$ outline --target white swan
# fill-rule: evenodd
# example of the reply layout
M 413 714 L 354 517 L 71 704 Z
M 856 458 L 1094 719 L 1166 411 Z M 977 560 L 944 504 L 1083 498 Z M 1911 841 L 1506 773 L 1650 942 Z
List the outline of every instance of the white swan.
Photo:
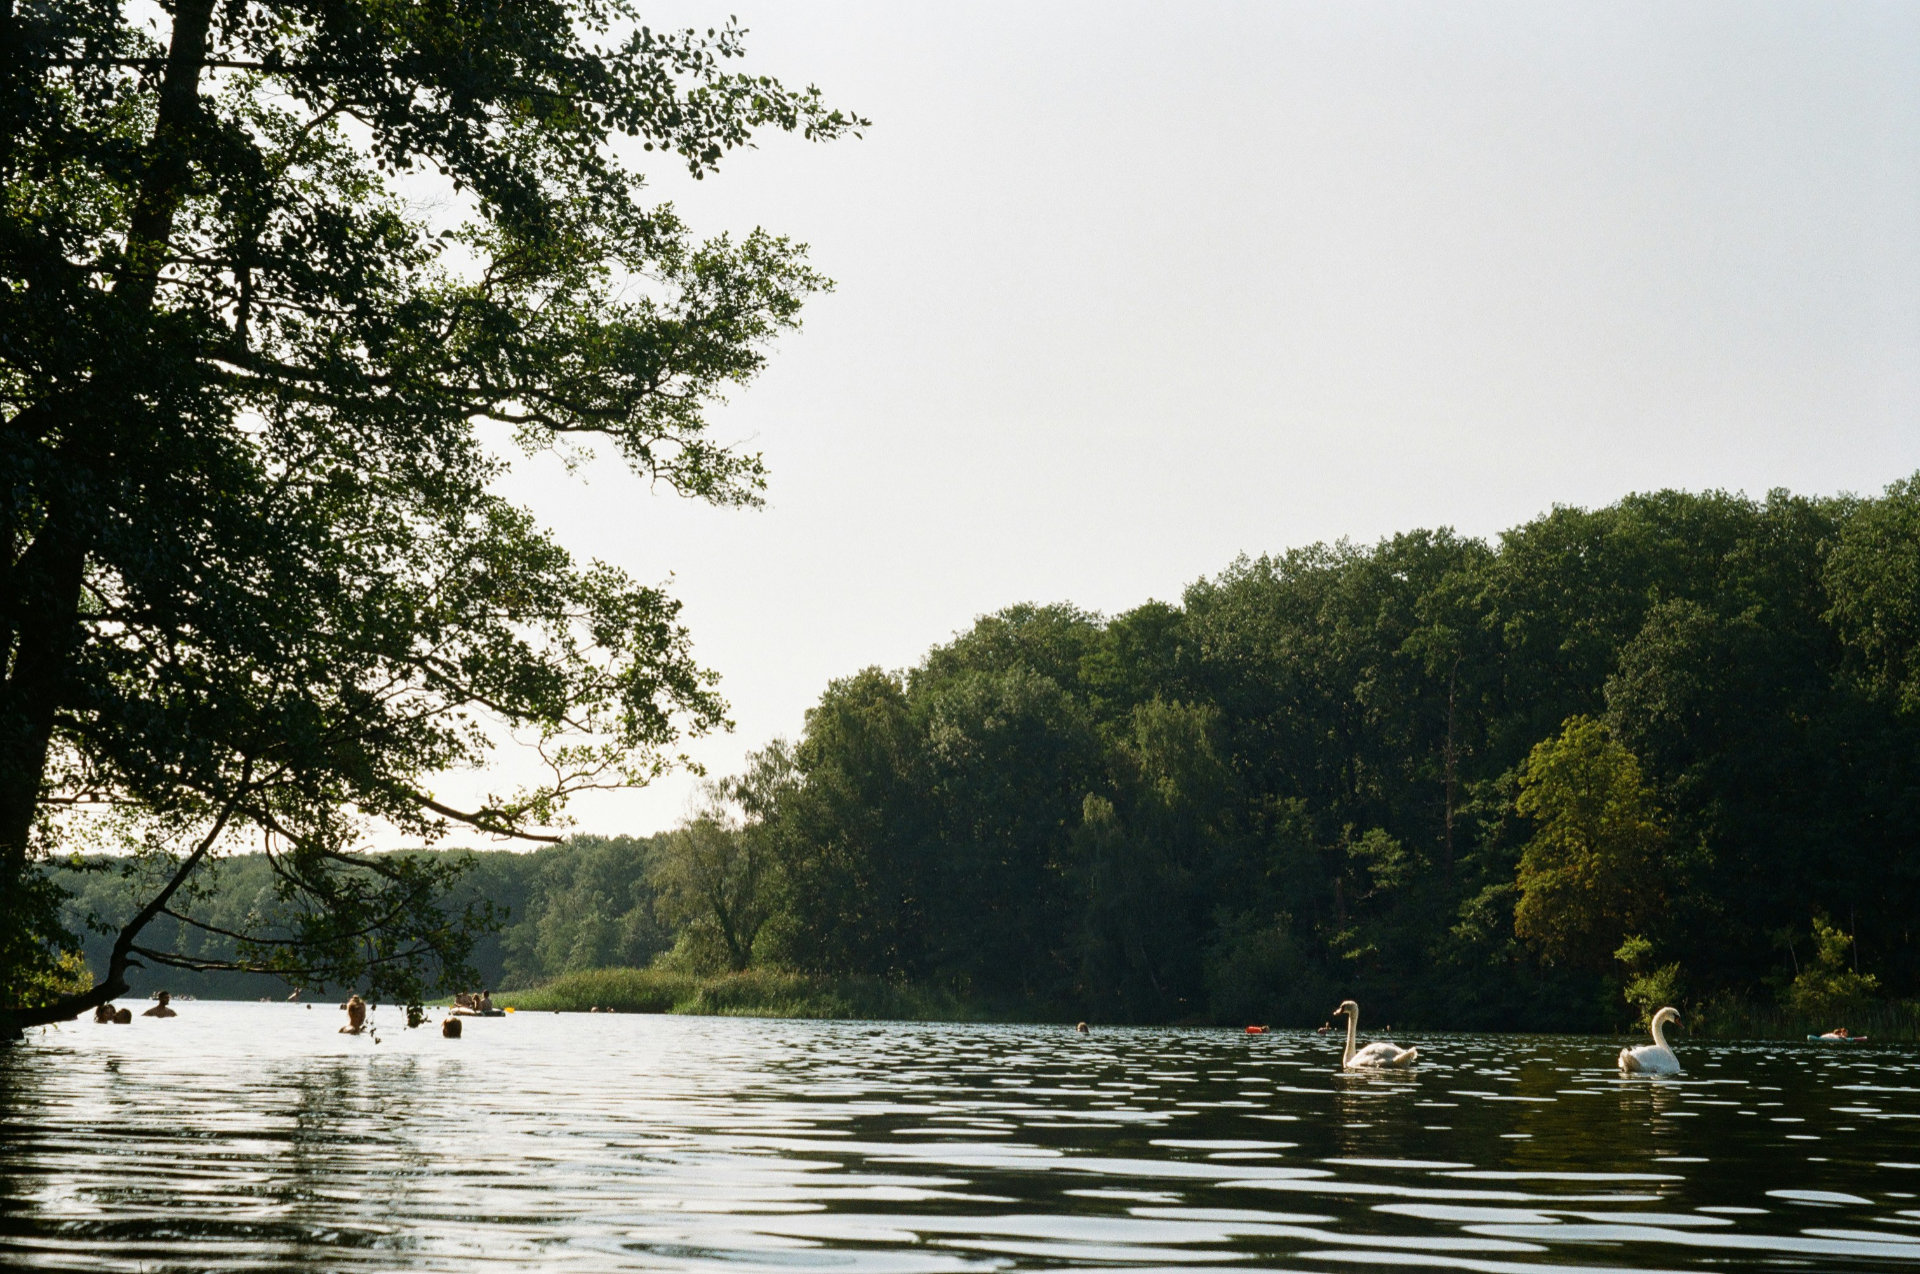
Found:
M 1356 1051 L 1358 1008 L 1355 1002 L 1349 1000 L 1342 1002 L 1333 1015 L 1346 1015 L 1348 1019 L 1347 1036 L 1342 1063 L 1343 1069 L 1363 1069 L 1410 1066 L 1418 1057 L 1417 1047 L 1403 1050 L 1389 1041 L 1376 1041 Z
M 1679 1023 L 1679 1015 L 1673 1007 L 1662 1007 L 1653 1016 L 1651 1023 L 1652 1044 L 1630 1049 L 1622 1049 L 1618 1056 L 1618 1066 L 1623 1073 L 1641 1073 L 1655 1075 L 1671 1075 L 1680 1073 L 1681 1069 L 1678 1059 L 1665 1040 L 1663 1028 L 1667 1022 Z

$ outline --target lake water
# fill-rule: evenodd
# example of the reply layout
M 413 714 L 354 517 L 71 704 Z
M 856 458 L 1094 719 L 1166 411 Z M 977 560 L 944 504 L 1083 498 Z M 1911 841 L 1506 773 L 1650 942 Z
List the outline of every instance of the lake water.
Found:
M 393 1008 L 377 1012 L 378 1038 L 341 1036 L 334 1006 L 180 1004 L 180 1017 L 117 1027 L 72 1023 L 0 1052 L 0 1266 L 95 1270 L 450 1271 L 454 1269 L 924 1271 L 1089 1267 L 1522 1270 L 1743 1268 L 1920 1269 L 1920 1056 L 1900 1047 L 1677 1044 L 1687 1071 L 1678 1080 L 1622 1079 L 1611 1068 L 1619 1040 L 1401 1033 L 1423 1056 L 1412 1073 L 1370 1078 L 1337 1074 L 1338 1039 L 1204 1030 L 965 1026 L 534 1014 L 467 1022 L 463 1040 L 398 1028 Z

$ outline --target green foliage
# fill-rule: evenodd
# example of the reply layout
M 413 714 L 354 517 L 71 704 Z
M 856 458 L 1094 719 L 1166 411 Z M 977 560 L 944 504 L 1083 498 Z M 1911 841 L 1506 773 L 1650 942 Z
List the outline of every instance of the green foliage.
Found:
M 985 995 L 1049 996 L 1067 983 L 1071 970 L 1060 940 L 1073 915 L 1067 869 L 1072 834 L 1083 812 L 1085 795 L 1098 781 L 1099 748 L 1090 720 L 1068 689 L 1037 669 L 1019 665 L 1005 669 L 961 665 L 946 679 L 918 678 L 912 688 L 915 713 L 924 724 L 924 760 L 933 854 L 925 856 L 915 889 L 925 897 L 925 962 L 916 973 L 934 975 Z
M 1793 981 L 1786 997 L 1787 1007 L 1804 1016 L 1818 1020 L 1832 1020 L 1836 1025 L 1845 1023 L 1850 1014 L 1858 1014 L 1880 996 L 1880 983 L 1873 974 L 1863 974 L 1848 965 L 1854 939 L 1818 915 L 1812 919 L 1813 953 Z
M 661 848 L 661 839 L 578 837 L 519 862 L 531 883 L 521 907 L 511 913 L 505 936 L 506 966 L 490 984 L 525 987 L 552 975 L 612 966 L 643 965 L 672 946 L 673 929 L 656 912 L 657 893 L 649 877 Z
M 705 977 L 659 969 L 610 968 L 563 976 L 538 988 L 504 995 L 497 1001 L 524 1011 L 667 1013 L 763 1017 L 959 1021 L 993 1020 L 993 1015 L 980 1006 L 952 997 L 871 978 L 833 978 L 775 970 L 751 970 Z
M 1831 600 L 1830 615 L 1856 659 L 1859 671 L 1877 690 L 1896 697 L 1905 711 L 1920 710 L 1920 629 L 1920 475 L 1891 485 L 1882 499 L 1866 502 L 1851 515 L 1825 557 L 1823 580 Z
M 63 998 L 82 995 L 93 988 L 94 979 L 80 950 L 69 950 L 59 953 L 43 971 L 36 972 L 30 980 L 12 990 L 13 1002 L 28 1007 L 37 1007 L 55 1003 Z
M 1688 1020 L 1688 1035 L 1704 1039 L 1782 1039 L 1800 1041 L 1809 1035 L 1820 1034 L 1844 1024 L 1853 1036 L 1864 1036 L 1881 1043 L 1920 1042 L 1920 999 L 1901 1001 L 1879 1000 L 1858 1004 L 1847 1011 L 1842 1022 L 1826 1012 L 1814 1017 L 1785 1005 L 1776 1004 L 1733 992 L 1724 992 L 1691 1009 Z
M 1405 886 L 1413 880 L 1418 867 L 1403 845 L 1381 828 L 1373 828 L 1348 844 L 1346 853 L 1363 866 L 1372 893 L 1387 893 Z
M 1535 832 L 1522 851 L 1516 883 L 1515 932 L 1546 959 L 1600 970 L 1627 931 L 1643 928 L 1659 916 L 1665 904 L 1667 833 L 1635 758 L 1597 721 L 1576 715 L 1556 736 L 1533 747 L 1521 775 L 1516 811 L 1534 821 Z
M 833 138 L 861 122 L 768 77 L 732 71 L 741 31 L 653 32 L 625 0 L 488 0 L 464 6 L 180 0 L 173 4 L 8 5 L 0 67 L 0 757 L 0 995 L 14 1002 L 65 946 L 39 866 L 78 831 L 74 806 L 119 811 L 111 834 L 153 871 L 101 982 L 110 994 L 137 961 L 201 969 L 138 935 L 192 897 L 191 878 L 230 846 L 263 846 L 275 882 L 226 966 L 358 984 L 386 999 L 417 999 L 431 983 L 468 980 L 468 955 L 491 919 L 483 900 L 456 914 L 439 904 L 459 876 L 453 861 L 355 852 L 370 819 L 430 841 L 461 823 L 500 835 L 554 823 L 572 792 L 644 782 L 674 761 L 674 740 L 724 721 L 712 676 L 694 664 L 674 600 L 602 563 L 580 563 L 495 490 L 514 448 L 578 459 L 597 440 L 644 478 L 719 504 L 753 504 L 764 482 L 760 461 L 708 436 L 706 406 L 756 373 L 807 297 L 827 286 L 795 244 L 764 232 L 698 241 L 669 207 L 650 205 L 626 154 L 669 153 L 700 177 L 762 127 Z M 548 779 L 456 810 L 430 795 L 433 774 L 482 764 L 505 735 L 532 741 Z
M 145 924 L 131 949 L 136 961 L 126 972 L 126 988 L 224 996 L 285 995 L 287 987 L 346 986 L 346 980 L 328 976 L 328 964 L 386 970 L 362 986 L 402 1004 L 429 994 L 427 982 L 410 978 L 410 963 L 391 958 L 397 943 L 437 943 L 443 953 L 466 950 L 464 932 L 493 923 L 497 903 L 458 885 L 470 867 L 471 856 L 458 852 L 366 855 L 371 871 L 343 865 L 312 893 L 292 889 L 281 875 L 287 868 L 258 853 L 206 859 L 172 896 L 167 909 Z M 90 969 L 105 969 L 131 921 L 178 870 L 178 859 L 160 848 L 142 854 L 85 860 L 43 878 L 64 897 L 60 923 L 83 936 L 81 950 Z M 419 891 L 433 891 L 432 903 L 410 907 L 390 925 L 370 933 L 343 932 L 341 919 L 379 906 L 399 910 Z M 356 894 L 323 907 L 317 900 L 350 891 Z
M 553 1011 L 584 1012 L 595 1009 L 642 1013 L 665 1013 L 691 1000 L 702 979 L 693 974 L 657 969 L 613 967 L 569 972 L 532 989 L 504 993 L 495 1001 L 503 1007 L 511 1006 L 521 1011 Z
M 678 932 L 673 961 L 700 973 L 745 970 L 753 958 L 756 942 L 773 909 L 774 830 L 764 818 L 791 784 L 793 760 L 786 746 L 777 743 L 751 757 L 747 774 L 733 782 L 708 785 L 706 810 L 661 840 L 649 870 L 649 881 L 657 891 L 656 913 Z
M 493 986 L 565 979 L 566 1004 L 713 1012 L 969 1016 L 1315 1026 L 1348 995 L 1382 1020 L 1419 1026 L 1593 1031 L 1682 998 L 1703 1031 L 1789 1034 L 1838 1024 L 1898 1036 L 1920 980 L 1911 916 L 1920 910 L 1920 798 L 1910 780 L 1920 721 L 1832 617 L 1826 555 L 1877 502 L 1658 493 L 1594 511 L 1558 509 L 1485 546 L 1437 532 L 1242 561 L 1183 596 L 1106 621 L 1069 607 L 1022 606 L 986 619 L 902 673 L 870 669 L 830 684 L 796 742 L 763 752 L 682 829 L 644 841 L 579 838 L 526 855 L 476 854 L 450 905 L 489 899 L 508 915 L 502 935 L 475 948 L 474 963 Z M 236 856 L 193 914 L 214 920 L 273 902 L 270 868 Z M 218 957 L 208 934 L 158 917 L 154 945 Z M 61 878 L 88 899 L 145 888 L 109 872 Z M 1853 933 L 1805 936 L 1808 911 L 1847 916 Z M 650 966 L 592 981 L 590 964 Z M 722 913 L 744 918 L 728 946 Z
M 1680 1002 L 1680 967 L 1677 963 L 1653 964 L 1654 945 L 1643 936 L 1633 935 L 1628 937 L 1614 953 L 1614 959 L 1626 967 L 1628 977 L 1622 992 L 1625 1000 L 1636 1009 L 1635 1026 L 1645 1028 L 1660 1007 L 1676 1005 Z
M 763 815 L 775 903 L 758 956 L 817 974 L 876 976 L 1029 1004 L 1033 1013 L 1125 1020 L 1322 1020 L 1328 994 L 1354 995 L 1394 1021 L 1590 1030 L 1616 1024 L 1628 935 L 1626 989 L 1637 1004 L 1688 994 L 1699 999 L 1760 987 L 1775 964 L 1768 933 L 1816 906 L 1856 908 L 1879 974 L 1901 989 L 1920 988 L 1920 949 L 1905 918 L 1920 908 L 1920 798 L 1908 778 L 1920 726 L 1902 698 L 1908 647 L 1898 564 L 1913 542 L 1911 483 L 1874 501 L 1652 492 L 1600 510 L 1557 509 L 1486 544 L 1435 530 L 1238 561 L 1183 595 L 1106 620 L 1070 606 L 1021 605 L 987 616 L 903 674 L 871 669 L 829 686 L 793 749 L 791 775 Z
M 1250 914 L 1223 910 L 1216 918 L 1204 973 L 1209 1017 L 1215 1022 L 1255 1024 L 1284 1023 L 1298 1026 L 1325 1017 L 1328 1007 L 1338 1002 L 1337 983 L 1323 971 L 1296 939 L 1286 916 L 1263 921 Z
M 858 972 L 901 978 L 924 966 L 926 897 L 918 886 L 931 829 L 919 797 L 925 772 L 924 741 L 915 724 L 901 680 L 876 668 L 832 683 L 808 715 L 806 734 L 795 750 L 796 766 L 805 778 L 778 807 L 782 826 L 781 913 L 774 921 L 773 945 L 786 960 L 810 971 L 835 974 Z
M 656 894 L 648 875 L 663 838 L 580 836 L 528 853 L 452 850 L 416 851 L 411 857 L 434 862 L 456 879 L 436 903 L 442 911 L 457 915 L 476 905 L 491 908 L 497 927 L 472 948 L 470 978 L 456 989 L 526 987 L 569 972 L 651 962 L 673 947 L 677 932 L 655 912 Z M 150 924 L 141 942 L 176 959 L 128 971 L 129 986 L 136 995 L 164 988 L 208 998 L 283 997 L 291 980 L 312 995 L 349 988 L 320 978 L 278 978 L 233 969 L 237 947 L 230 934 L 253 932 L 284 936 L 266 922 L 275 904 L 277 873 L 262 854 L 235 854 L 216 860 L 194 878 L 193 924 L 163 914 Z M 60 872 L 54 882 L 68 897 L 61 922 L 82 934 L 88 965 L 104 968 L 115 937 L 150 889 L 152 880 L 128 859 L 83 862 Z
M 51 873 L 31 872 L 7 881 L 0 881 L 0 1004 L 36 1007 L 50 1002 L 48 988 L 64 985 L 63 962 L 70 957 L 79 938 L 74 925 L 65 921 L 60 910 L 68 895 Z M 68 860 L 70 872 L 82 866 L 77 860 Z

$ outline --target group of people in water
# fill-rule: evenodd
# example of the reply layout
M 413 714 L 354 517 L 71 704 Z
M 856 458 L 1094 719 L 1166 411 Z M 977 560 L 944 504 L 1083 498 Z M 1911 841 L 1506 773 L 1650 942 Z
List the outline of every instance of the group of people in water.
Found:
M 355 1035 L 370 1032 L 372 1028 L 368 1020 L 369 1006 L 359 994 L 355 993 L 341 1007 L 348 1013 L 348 1023 L 340 1029 L 340 1033 Z M 460 1018 L 456 1015 L 463 1006 L 459 1006 L 441 1022 L 441 1032 L 444 1038 L 457 1039 L 462 1037 L 463 1030 Z M 488 999 L 488 1008 L 492 1007 Z M 379 1042 L 376 1034 L 374 1040 Z
M 133 1017 L 131 1009 L 123 1007 L 117 1009 L 110 1003 L 104 1003 L 96 1007 L 93 1020 L 98 1024 L 131 1024 Z M 178 1016 L 177 1011 L 170 1008 L 170 993 L 163 990 L 156 993 L 156 1004 L 142 1013 L 143 1017 L 168 1018 Z
M 456 1008 L 442 1022 L 442 1036 L 458 1040 L 462 1035 L 462 1024 L 457 1014 L 471 1015 L 497 1012 L 492 1005 L 490 992 L 483 991 L 477 994 L 462 993 L 456 997 Z M 339 1007 L 347 1013 L 348 1023 L 339 1029 L 339 1033 L 353 1035 L 373 1032 L 369 1017 L 370 1006 L 360 994 L 354 993 Z M 109 1002 L 96 1006 L 93 1017 L 95 1024 L 131 1024 L 134 1016 L 130 1008 L 116 1006 Z M 170 1018 L 178 1016 L 177 1011 L 170 1007 L 171 994 L 162 989 L 155 994 L 155 1004 L 140 1015 L 145 1017 Z

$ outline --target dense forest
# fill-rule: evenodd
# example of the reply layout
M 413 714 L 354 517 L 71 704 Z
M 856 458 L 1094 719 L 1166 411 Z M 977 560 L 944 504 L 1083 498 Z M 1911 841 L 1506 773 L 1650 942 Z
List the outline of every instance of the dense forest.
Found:
M 1437 530 L 1240 560 L 1167 602 L 1105 618 L 1065 605 L 1020 605 L 983 618 L 907 671 L 866 668 L 828 686 L 797 739 L 756 753 L 746 774 L 710 785 L 711 809 L 674 832 L 645 840 L 582 839 L 532 855 L 479 854 L 463 888 L 500 906 L 505 926 L 480 955 L 504 985 L 598 965 L 661 962 L 694 971 L 767 966 L 936 986 L 985 1002 L 1108 1020 L 1317 1023 L 1341 996 L 1365 1000 L 1376 1019 L 1429 1027 L 1590 1029 L 1621 1025 L 1656 1002 L 1764 1004 L 1836 1013 L 1920 988 L 1920 481 L 1905 481 L 1875 499 L 1656 492 L 1593 511 L 1562 507 L 1487 542 Z
M 830 685 L 794 746 L 768 749 L 743 785 L 736 832 L 765 861 L 779 899 L 758 938 L 765 957 L 807 969 L 929 979 L 1118 1020 L 1318 1020 L 1342 994 L 1369 1001 L 1380 1020 L 1457 1027 L 1599 1027 L 1632 1014 L 1625 993 L 1702 1001 L 1718 996 L 1842 1001 L 1871 993 L 1913 995 L 1920 963 L 1920 485 L 1909 480 L 1872 499 L 1655 492 L 1594 511 L 1560 507 L 1487 543 L 1436 530 L 1242 560 L 1188 588 L 1179 606 L 1153 602 L 1105 620 L 1067 606 L 1019 606 L 985 618 L 903 674 L 869 668 Z

